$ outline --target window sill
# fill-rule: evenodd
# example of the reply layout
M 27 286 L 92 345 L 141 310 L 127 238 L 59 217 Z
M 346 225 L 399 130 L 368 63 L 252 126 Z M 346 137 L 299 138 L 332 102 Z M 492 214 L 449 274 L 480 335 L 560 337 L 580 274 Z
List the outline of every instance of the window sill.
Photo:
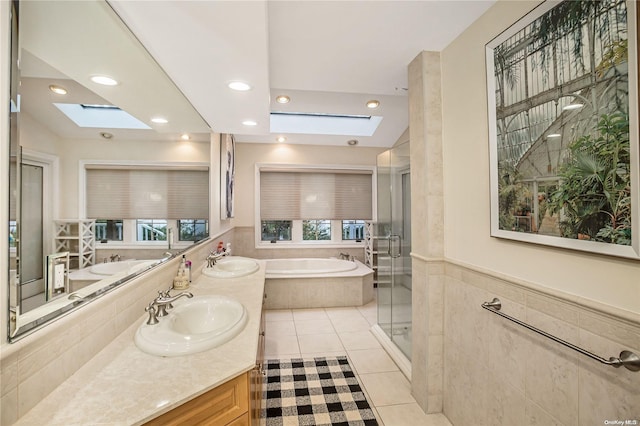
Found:
M 355 242 L 334 242 L 330 241 L 326 242 L 299 242 L 279 241 L 275 243 L 265 242 L 258 242 L 255 247 L 257 249 L 313 249 L 336 248 L 344 249 L 345 248 L 365 248 L 364 242 L 357 243 Z
M 95 250 L 104 249 L 158 249 L 169 250 L 166 242 L 157 243 L 147 242 L 138 242 L 134 243 L 120 242 L 112 242 L 102 243 L 98 241 L 95 245 Z M 171 250 L 180 250 L 185 249 L 189 247 L 195 243 L 192 242 L 186 242 L 180 243 L 172 244 Z

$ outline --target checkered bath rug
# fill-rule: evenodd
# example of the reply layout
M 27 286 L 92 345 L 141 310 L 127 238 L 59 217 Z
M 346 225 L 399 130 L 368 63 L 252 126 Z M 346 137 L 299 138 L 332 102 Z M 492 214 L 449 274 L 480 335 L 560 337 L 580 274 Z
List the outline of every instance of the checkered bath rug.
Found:
M 263 396 L 262 416 L 263 424 L 269 426 L 307 425 L 312 426 L 328 425 L 335 426 L 378 426 L 372 410 L 345 356 L 338 357 L 321 357 L 310 360 L 299 359 L 266 361 L 267 374 Z

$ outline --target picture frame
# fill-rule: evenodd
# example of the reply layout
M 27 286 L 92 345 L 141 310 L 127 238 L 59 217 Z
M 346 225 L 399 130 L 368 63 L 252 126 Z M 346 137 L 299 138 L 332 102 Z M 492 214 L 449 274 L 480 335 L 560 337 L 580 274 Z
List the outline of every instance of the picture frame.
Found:
M 234 203 L 235 169 L 235 140 L 233 135 L 229 134 L 221 134 L 220 145 L 220 149 L 221 193 L 221 219 L 229 219 L 234 217 Z
M 587 0 L 547 0 L 520 19 L 486 45 L 490 174 L 491 236 L 500 238 L 640 260 L 640 196 L 638 130 L 638 13 L 635 1 L 615 0 L 604 2 L 591 2 Z

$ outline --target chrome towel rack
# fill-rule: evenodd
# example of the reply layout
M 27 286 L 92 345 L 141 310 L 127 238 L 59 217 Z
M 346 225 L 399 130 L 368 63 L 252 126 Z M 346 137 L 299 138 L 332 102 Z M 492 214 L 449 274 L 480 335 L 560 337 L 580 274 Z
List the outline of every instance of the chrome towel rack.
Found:
M 501 302 L 498 298 L 494 298 L 491 302 L 486 302 L 482 303 L 481 307 L 526 328 L 550 339 L 599 362 L 616 368 L 623 366 L 629 370 L 635 372 L 640 371 L 640 357 L 631 351 L 625 350 L 620 353 L 619 357 L 611 357 L 608 359 L 603 358 L 575 345 L 528 324 L 506 314 L 500 311 L 502 306 Z

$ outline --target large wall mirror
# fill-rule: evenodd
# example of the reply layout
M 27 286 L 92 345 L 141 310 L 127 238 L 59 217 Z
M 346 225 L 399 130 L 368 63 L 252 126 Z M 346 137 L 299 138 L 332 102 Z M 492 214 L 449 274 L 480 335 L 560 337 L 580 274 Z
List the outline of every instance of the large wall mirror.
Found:
M 12 56 L 11 91 L 9 266 L 9 341 L 13 341 L 69 311 L 79 307 L 208 236 L 209 202 L 210 128 L 105 1 L 14 1 L 12 7 Z

